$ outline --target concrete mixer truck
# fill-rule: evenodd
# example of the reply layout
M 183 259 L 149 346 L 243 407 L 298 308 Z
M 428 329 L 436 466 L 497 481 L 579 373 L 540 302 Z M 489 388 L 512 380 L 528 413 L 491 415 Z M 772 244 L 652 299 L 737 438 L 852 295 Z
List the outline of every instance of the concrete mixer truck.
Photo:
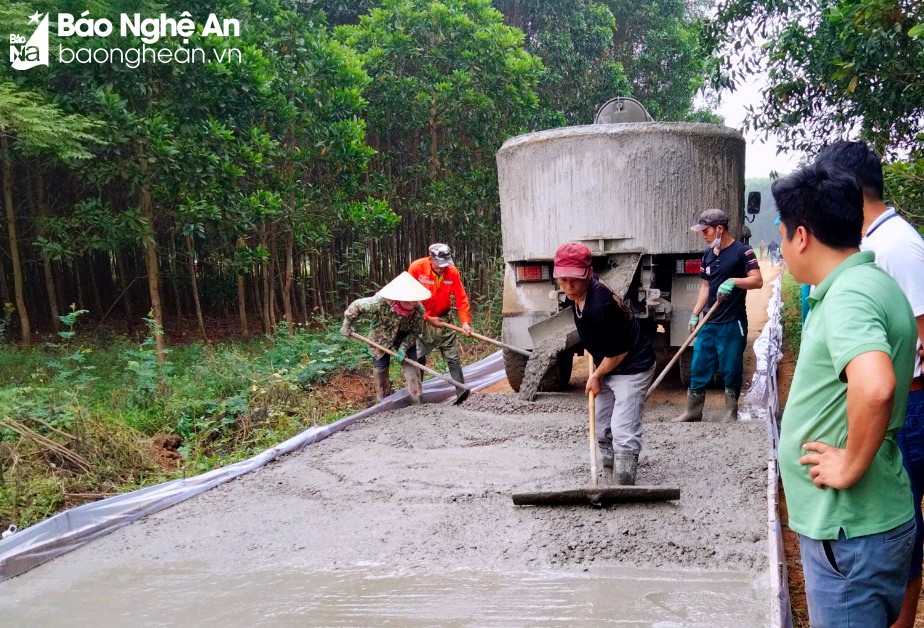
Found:
M 731 233 L 740 234 L 744 228 L 745 142 L 739 131 L 713 124 L 653 122 L 639 102 L 619 97 L 603 105 L 592 124 L 532 133 L 508 139 L 497 153 L 504 266 L 502 339 L 508 344 L 529 349 L 540 346 L 548 336 L 567 334 L 567 340 L 542 378 L 539 390 L 559 390 L 568 385 L 574 353 L 582 351 L 570 310 L 562 310 L 564 298 L 551 275 L 554 250 L 563 242 L 580 241 L 592 249 L 594 270 L 615 293 L 623 297 L 663 358 L 669 357 L 688 335 L 687 323 L 699 289 L 698 273 L 704 244 L 700 236 L 688 230 L 703 209 L 720 207 L 729 215 Z M 507 350 L 504 357 L 507 378 L 513 390 L 520 391 L 528 358 Z M 681 360 L 681 372 L 688 372 L 688 361 Z M 758 213 L 759 207 L 749 203 L 749 213 Z

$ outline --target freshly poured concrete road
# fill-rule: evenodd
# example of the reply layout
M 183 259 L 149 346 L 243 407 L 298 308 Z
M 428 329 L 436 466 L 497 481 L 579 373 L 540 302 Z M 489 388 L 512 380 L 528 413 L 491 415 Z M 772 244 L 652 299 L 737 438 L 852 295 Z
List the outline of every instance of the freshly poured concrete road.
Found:
M 583 487 L 588 481 L 587 410 L 582 383 L 569 393 L 540 394 L 534 403 L 519 401 L 513 393 L 475 394 L 462 406 L 428 406 L 383 413 L 355 425 L 318 444 L 112 534 L 0 585 L 0 614 L 4 626 L 195 625 L 358 625 L 449 626 L 596 625 L 619 622 L 639 626 L 766 626 L 769 617 L 765 426 L 759 423 L 672 424 L 664 421 L 680 412 L 684 393 L 676 383 L 657 393 L 646 407 L 644 444 L 638 483 L 680 486 L 680 502 L 615 506 L 607 509 L 587 507 L 532 508 L 512 506 L 510 493 Z M 706 417 L 717 416 L 719 391 L 712 391 Z
M 676 404 L 650 406 L 638 483 L 680 485 L 680 502 L 611 507 L 518 508 L 511 505 L 511 492 L 579 487 L 588 483 L 584 396 L 575 394 L 541 395 L 532 405 L 507 394 L 475 395 L 461 407 L 444 406 L 392 411 L 354 426 L 310 448 L 123 529 L 0 586 L 0 613 L 6 625 L 116 625 L 135 615 L 156 626 L 182 622 L 185 616 L 241 618 L 246 625 L 283 607 L 295 623 L 370 625 L 399 608 L 400 625 L 416 618 L 415 598 L 437 626 L 463 619 L 474 625 L 500 625 L 481 613 L 481 606 L 520 608 L 524 599 L 545 616 L 549 611 L 526 583 L 550 589 L 548 604 L 572 586 L 589 596 L 566 620 L 595 622 L 589 600 L 641 622 L 701 619 L 711 625 L 760 625 L 767 611 L 766 464 L 765 426 L 757 423 L 676 425 L 657 421 L 678 411 Z M 369 596 L 378 603 L 365 615 L 352 606 L 346 616 L 318 615 L 330 595 L 361 605 Z M 461 587 L 472 589 L 455 612 L 443 607 Z M 311 599 L 312 612 L 301 615 L 293 599 Z M 690 597 L 689 577 L 697 581 L 702 595 Z M 334 590 L 318 599 L 321 582 Z M 367 571 L 371 589 L 362 593 Z M 433 617 L 432 608 L 450 615 Z

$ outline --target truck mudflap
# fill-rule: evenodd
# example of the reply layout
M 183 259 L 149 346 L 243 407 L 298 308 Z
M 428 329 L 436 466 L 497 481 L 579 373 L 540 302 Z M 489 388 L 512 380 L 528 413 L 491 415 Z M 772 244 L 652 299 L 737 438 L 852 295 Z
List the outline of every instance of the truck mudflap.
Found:
M 534 347 L 541 347 L 556 339 L 566 336 L 565 349 L 570 349 L 579 344 L 580 340 L 575 324 L 571 308 L 561 310 L 556 314 L 531 326 L 528 330 Z

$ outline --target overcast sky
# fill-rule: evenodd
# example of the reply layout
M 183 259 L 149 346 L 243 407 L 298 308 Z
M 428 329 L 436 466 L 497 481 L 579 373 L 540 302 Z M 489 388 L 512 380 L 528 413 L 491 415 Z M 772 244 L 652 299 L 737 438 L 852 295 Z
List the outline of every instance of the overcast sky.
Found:
M 768 177 L 771 171 L 777 171 L 781 176 L 796 169 L 801 155 L 796 153 L 777 154 L 777 141 L 772 137 L 765 141 L 761 138 L 759 133 L 750 130 L 745 132 L 745 138 L 747 142 L 746 155 L 746 178 L 759 178 Z M 753 81 L 734 92 L 722 92 L 718 113 L 724 117 L 726 126 L 740 129 L 745 116 L 745 107 L 758 103 L 763 77 L 756 77 Z

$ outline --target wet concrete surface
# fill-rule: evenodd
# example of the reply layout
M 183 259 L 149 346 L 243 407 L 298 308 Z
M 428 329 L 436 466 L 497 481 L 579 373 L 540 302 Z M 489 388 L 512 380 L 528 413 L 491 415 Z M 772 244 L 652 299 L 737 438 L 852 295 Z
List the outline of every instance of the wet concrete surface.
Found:
M 248 617 L 246 625 L 284 616 L 304 625 L 379 625 L 396 612 L 398 625 L 533 625 L 557 608 L 562 597 L 571 610 L 563 622 L 593 624 L 598 612 L 618 617 L 624 608 L 635 625 L 689 625 L 702 619 L 704 625 L 762 625 L 768 608 L 764 425 L 758 424 L 674 424 L 663 421 L 679 411 L 676 402 L 649 405 L 638 483 L 679 485 L 680 502 L 595 507 L 514 508 L 510 493 L 580 487 L 587 484 L 586 399 L 579 392 L 541 394 L 530 404 L 511 394 L 473 395 L 464 406 L 427 406 L 384 413 L 353 426 L 312 447 L 146 519 L 0 585 L 0 614 L 15 625 L 46 625 L 119 624 L 122 612 L 153 619 L 145 625 L 175 625 L 184 616 Z M 536 614 L 523 615 L 522 592 L 534 586 L 556 592 L 526 605 Z M 341 617 L 335 609 L 358 588 L 367 592 Z M 472 596 L 440 594 L 440 587 L 454 591 L 465 582 Z M 648 584 L 626 587 L 653 569 Z M 647 599 L 664 600 L 662 608 Z
M 763 608 L 751 601 L 755 585 L 743 574 L 720 572 L 670 572 L 656 570 L 612 569 L 573 573 L 543 571 L 513 574 L 460 571 L 441 574 L 391 573 L 371 564 L 333 571 L 273 569 L 241 572 L 213 572 L 193 562 L 170 566 L 159 561 L 94 570 L 96 579 L 110 583 L 105 595 L 86 578 L 72 583 L 44 581 L 53 597 L 33 588 L 31 594 L 16 594 L 17 607 L 4 610 L 4 625 L 130 626 L 351 626 L 392 625 L 408 627 L 435 626 L 596 626 L 615 623 L 630 626 L 745 626 L 766 624 Z

